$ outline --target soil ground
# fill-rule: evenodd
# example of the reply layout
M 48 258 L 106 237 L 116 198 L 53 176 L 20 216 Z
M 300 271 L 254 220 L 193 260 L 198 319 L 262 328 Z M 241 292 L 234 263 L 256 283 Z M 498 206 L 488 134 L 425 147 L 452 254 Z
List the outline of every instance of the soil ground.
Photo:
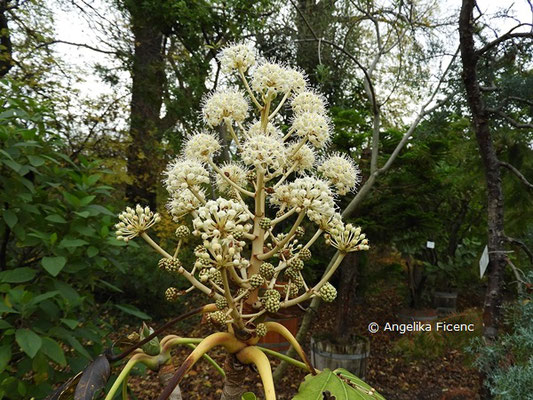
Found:
M 403 301 L 394 288 L 380 290 L 379 295 L 369 296 L 365 303 L 356 305 L 348 317 L 352 319 L 356 334 L 368 337 L 370 341 L 371 351 L 365 380 L 388 400 L 474 400 L 478 398 L 479 378 L 477 372 L 468 365 L 465 354 L 460 348 L 449 348 L 436 357 L 415 359 L 407 354 L 396 351 L 398 340 L 402 337 L 398 333 L 381 331 L 373 335 L 369 333 L 367 329 L 369 322 L 374 321 L 380 324 L 397 321 L 396 315 L 402 307 Z M 201 359 L 185 377 L 180 386 L 184 400 L 219 400 L 223 381 L 214 369 L 205 361 Z M 148 371 L 145 375 L 131 377 L 130 384 L 137 398 L 145 400 L 155 399 L 162 389 L 155 372 Z M 277 385 L 278 400 L 288 400 L 294 396 L 306 373 L 290 366 L 288 371 Z M 333 323 L 331 316 L 335 314 L 335 303 L 321 305 L 318 317 L 314 319 L 311 332 L 331 332 Z M 248 391 L 253 391 L 262 399 L 262 390 L 260 381 L 256 374 L 250 370 L 243 384 Z M 201 337 L 211 332 L 205 325 L 197 323 L 184 332 L 173 332 L 181 336 L 194 337 Z M 178 367 L 190 351 L 187 347 L 177 348 L 173 363 Z M 480 303 L 470 295 L 459 298 L 459 310 L 471 307 L 475 303 Z M 224 352 L 218 348 L 209 353 L 222 366 L 224 359 Z M 309 349 L 310 333 L 303 344 L 305 349 Z M 277 365 L 277 361 L 272 361 L 273 369 Z

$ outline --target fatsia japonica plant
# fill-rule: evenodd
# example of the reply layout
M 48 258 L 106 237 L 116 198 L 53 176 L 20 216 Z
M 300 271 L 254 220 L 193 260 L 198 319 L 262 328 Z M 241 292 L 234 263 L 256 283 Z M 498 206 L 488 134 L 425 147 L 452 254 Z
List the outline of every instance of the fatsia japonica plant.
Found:
M 265 352 L 288 360 L 286 356 L 257 346 L 259 339 L 270 331 L 277 332 L 293 345 L 304 362 L 288 359 L 314 376 L 318 373 L 309 362 L 299 343 L 285 327 L 265 318 L 319 296 L 325 301 L 334 301 L 337 290 L 328 282 L 348 252 L 368 250 L 368 241 L 360 228 L 344 223 L 336 210 L 335 197 L 355 190 L 360 180 L 359 170 L 350 157 L 338 153 L 326 154 L 332 131 L 323 97 L 307 86 L 305 76 L 296 69 L 267 61 L 256 62 L 254 51 L 246 45 L 227 46 L 218 57 L 225 73 L 236 75 L 243 87 L 229 87 L 216 91 L 204 100 L 202 112 L 207 129 L 188 138 L 180 156 L 169 164 L 164 174 L 164 184 L 169 194 L 168 209 L 175 222 L 193 221 L 179 226 L 176 231 L 178 242 L 175 251 L 167 252 L 149 236 L 148 230 L 160 221 L 160 215 L 141 205 L 127 209 L 119 215 L 116 233 L 118 239 L 126 242 L 140 236 L 162 256 L 158 266 L 170 273 L 180 274 L 190 282 L 190 288 L 184 291 L 171 287 L 164 293 L 169 301 L 195 289 L 205 294 L 213 303 L 198 309 L 218 331 L 203 339 L 188 339 L 171 335 L 156 343 L 156 350 L 147 353 L 138 347 L 105 399 L 111 400 L 137 361 L 156 368 L 169 361 L 171 348 L 179 344 L 194 343 L 196 347 L 168 382 L 159 399 L 167 399 L 190 368 L 214 346 L 221 346 L 241 364 L 254 364 L 262 380 L 266 400 L 276 399 L 270 364 Z M 312 285 L 305 281 L 302 271 L 312 256 L 311 247 L 323 234 L 326 244 L 338 249 L 336 259 L 318 282 Z M 373 389 L 346 371 L 333 374 L 344 391 L 351 390 L 361 398 L 382 398 Z M 202 241 L 194 250 L 196 260 L 192 266 L 179 261 L 183 240 L 191 234 Z M 306 218 L 316 225 L 316 231 L 306 243 L 302 223 Z M 229 161 L 220 164 L 215 161 L 223 149 Z M 288 129 L 280 129 L 281 122 L 291 120 Z M 311 378 L 302 384 L 302 388 L 314 386 Z M 280 114 L 286 111 L 286 120 Z

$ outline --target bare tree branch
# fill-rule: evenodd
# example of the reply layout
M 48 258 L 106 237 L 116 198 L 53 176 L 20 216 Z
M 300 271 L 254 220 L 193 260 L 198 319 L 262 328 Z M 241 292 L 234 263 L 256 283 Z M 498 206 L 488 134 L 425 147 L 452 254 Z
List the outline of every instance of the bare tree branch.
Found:
M 533 28 L 533 24 L 529 23 L 521 23 L 512 28 L 508 32 L 482 47 L 475 52 L 477 56 L 480 56 L 501 43 L 510 39 L 517 38 L 533 38 L 533 31 L 527 32 L 520 32 L 512 33 L 517 29 L 524 26 L 528 26 Z
M 531 263 L 533 264 L 533 253 L 526 244 L 522 241 L 518 239 L 507 236 L 506 235 L 506 240 L 511 244 L 519 246 L 526 253 L 529 258 Z
M 526 178 L 517 168 L 512 165 L 508 163 L 503 161 L 499 161 L 500 165 L 500 166 L 504 167 L 508 169 L 516 175 L 531 191 L 533 188 L 533 184 L 529 182 Z
M 93 51 L 105 54 L 114 55 L 118 55 L 120 54 L 116 51 L 103 50 L 86 44 L 80 43 L 76 43 L 67 41 L 59 40 L 54 40 L 46 42 L 45 42 L 35 47 L 37 48 L 34 49 L 38 49 L 43 47 L 47 47 L 54 44 L 64 44 L 73 46 L 86 48 Z

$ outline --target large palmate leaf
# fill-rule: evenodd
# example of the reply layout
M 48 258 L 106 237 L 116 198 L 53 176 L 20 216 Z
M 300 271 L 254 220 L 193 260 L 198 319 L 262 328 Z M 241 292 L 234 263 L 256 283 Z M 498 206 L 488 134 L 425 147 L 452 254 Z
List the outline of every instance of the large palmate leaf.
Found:
M 337 369 L 333 371 L 326 369 L 315 376 L 307 375 L 304 381 L 299 387 L 299 391 L 293 400 L 322 400 L 326 399 L 331 400 L 386 400 L 378 393 L 367 384 L 354 375 L 343 369 Z

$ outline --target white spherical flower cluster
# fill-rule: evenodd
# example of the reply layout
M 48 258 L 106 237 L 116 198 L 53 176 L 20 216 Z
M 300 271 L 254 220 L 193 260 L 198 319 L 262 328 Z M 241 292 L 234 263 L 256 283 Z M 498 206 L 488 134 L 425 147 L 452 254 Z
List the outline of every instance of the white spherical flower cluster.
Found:
M 204 240 L 204 247 L 210 250 L 215 262 L 219 265 L 224 265 L 228 262 L 237 267 L 245 267 L 249 265 L 249 261 L 241 257 L 241 251 L 247 243 L 238 239 L 245 233 L 251 230 L 252 226 L 249 222 L 249 214 L 243 205 L 232 200 L 227 200 L 219 197 L 217 200 L 211 200 L 197 210 L 197 216 L 193 221 L 194 235 L 199 236 Z
M 290 76 L 285 68 L 278 64 L 268 62 L 259 66 L 253 71 L 251 84 L 253 89 L 267 96 L 270 95 L 276 95 L 280 93 L 284 94 L 288 92 L 292 89 L 292 83 L 290 80 Z
M 167 177 L 165 180 L 166 188 L 172 197 L 174 191 L 209 183 L 209 173 L 199 161 L 187 159 L 178 159 L 169 164 L 165 173 Z
M 300 208 L 305 210 L 309 219 L 318 224 L 325 218 L 330 218 L 335 212 L 335 207 L 333 195 L 327 183 L 319 179 L 311 177 L 297 178 L 295 181 L 278 187 L 272 197 L 272 203 L 281 207 L 289 199 L 288 206 Z
M 297 115 L 293 122 L 292 127 L 298 136 L 303 138 L 307 137 L 310 142 L 317 148 L 324 148 L 330 139 L 330 128 L 328 119 L 324 115 L 316 113 L 306 112 L 299 115 Z
M 292 166 L 295 172 L 302 172 L 308 170 L 312 168 L 315 162 L 315 154 L 313 150 L 308 146 L 304 144 L 300 147 L 299 143 L 294 143 L 287 148 L 287 152 L 290 156 L 289 166 Z M 295 153 L 295 151 L 299 146 L 299 148 Z
M 250 136 L 263 135 L 277 138 L 281 138 L 283 135 L 280 129 L 278 128 L 273 124 L 269 122 L 267 124 L 266 131 L 262 130 L 260 121 L 257 121 L 250 125 L 249 129 L 248 130 L 248 135 Z
M 184 147 L 184 153 L 186 158 L 191 159 L 195 159 L 199 160 L 203 162 L 207 162 L 211 157 L 219 151 L 221 147 L 217 139 L 214 135 L 205 133 L 200 133 L 192 136 L 188 139 Z
M 360 227 L 355 227 L 351 224 L 344 225 L 344 223 L 331 228 L 326 236 L 326 244 L 330 245 L 336 248 L 341 252 L 346 253 L 369 249 L 368 240 L 362 232 Z
M 327 159 L 318 167 L 318 171 L 337 189 L 337 194 L 344 195 L 353 190 L 360 181 L 360 171 L 351 158 L 343 154 L 336 153 Z
M 292 110 L 295 115 L 299 115 L 305 113 L 310 113 L 325 114 L 325 102 L 323 98 L 319 95 L 311 91 L 303 91 L 295 96 L 292 100 L 291 105 Z
M 307 83 L 306 79 L 303 73 L 295 69 L 289 68 L 286 71 L 286 78 L 288 81 L 290 86 L 290 90 L 296 93 L 299 93 L 306 89 Z
M 243 143 L 241 156 L 243 161 L 246 165 L 252 165 L 261 168 L 265 171 L 278 171 L 284 164 L 285 160 L 286 150 L 280 138 L 262 135 L 257 135 L 249 138 Z
M 205 200 L 205 194 L 203 190 L 199 187 L 191 187 L 200 198 L 199 200 L 189 189 L 185 189 L 177 190 L 171 192 L 171 196 L 167 204 L 167 208 L 175 221 L 177 222 L 184 216 L 188 214 L 197 209 L 202 205 Z M 201 198 L 204 201 L 200 201 Z
M 249 105 L 242 92 L 234 89 L 225 90 L 214 92 L 204 103 L 202 111 L 203 111 L 203 116 L 207 124 L 211 126 L 217 126 L 226 120 L 231 121 L 242 122 L 247 118 Z
M 233 162 L 224 164 L 220 169 L 222 173 L 216 175 L 216 185 L 220 191 L 226 193 L 234 190 L 232 185 L 222 176 L 220 175 L 222 174 L 226 177 L 237 185 L 241 187 L 245 187 L 247 182 L 247 170 L 240 165 Z
M 158 213 L 153 213 L 149 207 L 142 207 L 138 204 L 135 209 L 128 207 L 118 217 L 120 222 L 115 225 L 117 239 L 127 242 L 147 230 L 152 226 L 160 221 L 161 217 Z
M 220 62 L 222 67 L 222 71 L 226 73 L 232 72 L 234 70 L 240 70 L 244 73 L 250 67 L 255 64 L 255 55 L 253 50 L 249 46 L 242 44 L 234 45 L 224 48 L 218 56 Z
M 222 198 L 209 201 L 197 210 L 197 216 L 193 221 L 194 230 L 193 234 L 200 236 L 205 240 L 212 238 L 226 238 L 230 236 L 238 236 L 250 230 L 252 226 L 249 222 L 250 218 L 245 206 L 235 201 Z

